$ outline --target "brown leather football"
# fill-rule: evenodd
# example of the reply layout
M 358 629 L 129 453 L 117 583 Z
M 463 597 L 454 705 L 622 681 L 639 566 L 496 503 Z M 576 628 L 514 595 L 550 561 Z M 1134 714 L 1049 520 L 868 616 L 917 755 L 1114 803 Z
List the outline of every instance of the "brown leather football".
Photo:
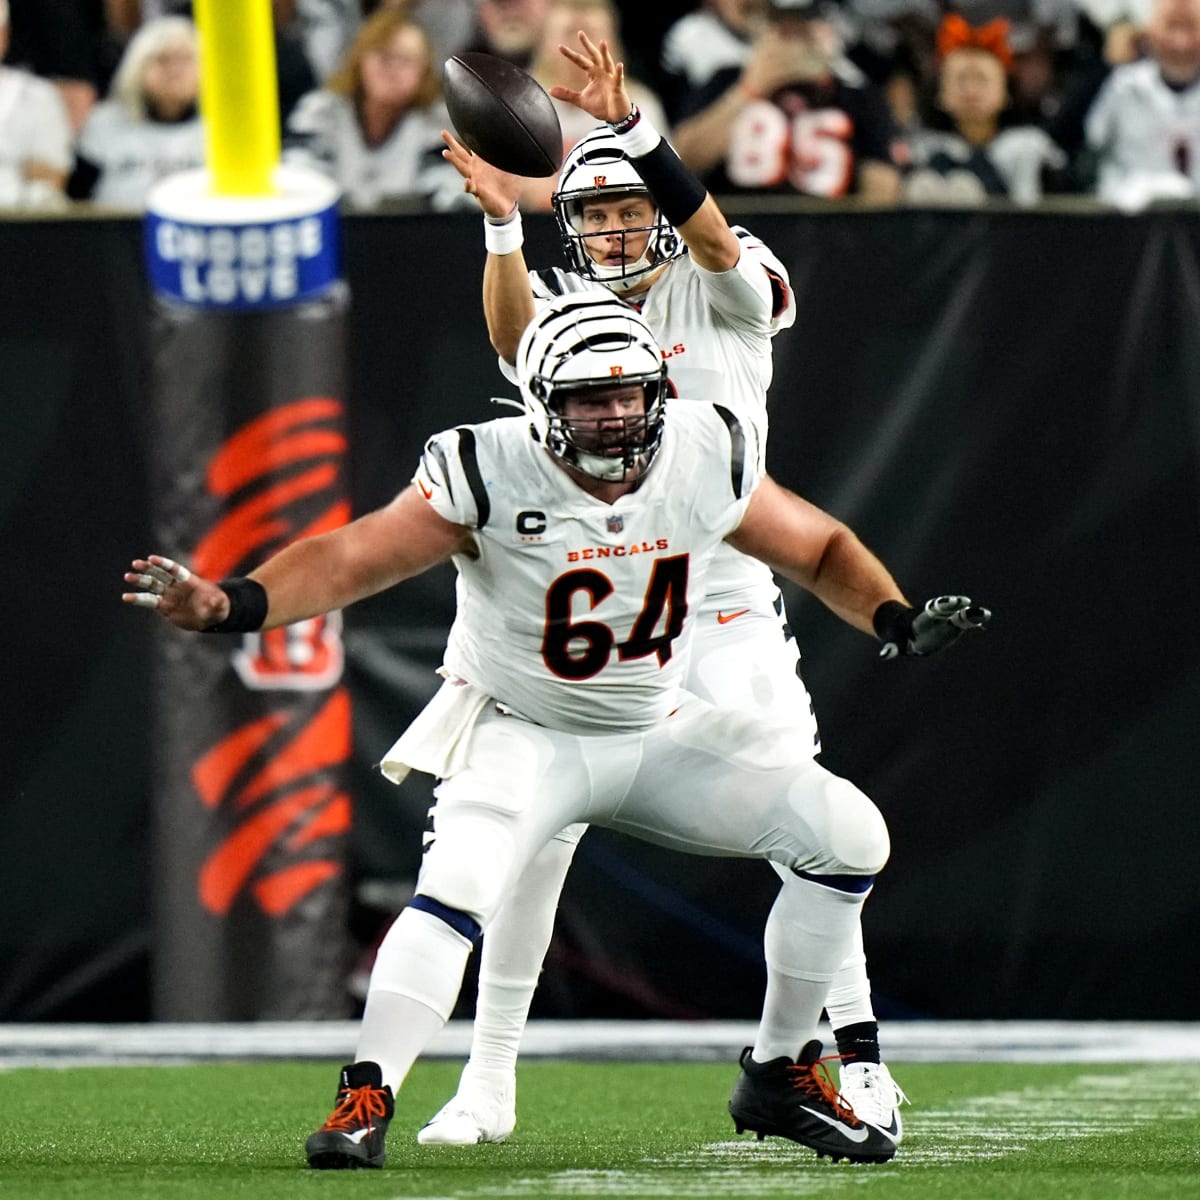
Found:
M 541 177 L 553 175 L 560 167 L 563 152 L 562 131 L 550 96 L 528 73 L 499 57 L 469 51 L 446 60 L 443 75 L 443 87 L 448 113 L 459 140 L 476 154 L 502 170 L 522 176 Z

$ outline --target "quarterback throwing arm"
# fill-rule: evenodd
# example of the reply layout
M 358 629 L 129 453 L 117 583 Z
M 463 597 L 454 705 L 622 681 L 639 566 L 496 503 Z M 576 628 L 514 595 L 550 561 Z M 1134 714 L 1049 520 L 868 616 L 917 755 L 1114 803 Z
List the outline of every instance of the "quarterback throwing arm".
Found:
M 637 305 L 663 268 L 687 252 L 700 274 L 699 286 L 710 292 L 706 301 L 733 323 L 761 336 L 792 324 L 795 317 L 784 268 L 744 231 L 731 229 L 713 198 L 631 102 L 624 87 L 623 66 L 613 61 L 605 43 L 596 46 L 581 32 L 579 49 L 559 49 L 588 75 L 589 82 L 582 91 L 554 88 L 554 97 L 579 106 L 604 125 L 572 149 L 562 171 L 553 204 L 573 274 L 542 272 L 543 286 L 531 282 L 523 254 L 518 180 L 475 156 L 445 131 L 446 157 L 456 167 L 485 214 L 485 241 L 488 251 L 484 280 L 484 307 L 493 346 L 503 361 L 512 364 L 521 335 L 536 311 L 536 300 L 562 293 L 560 288 L 600 284 Z M 742 258 L 744 250 L 764 250 L 760 263 L 739 275 L 731 274 Z M 600 202 L 620 195 L 648 200 L 603 212 Z

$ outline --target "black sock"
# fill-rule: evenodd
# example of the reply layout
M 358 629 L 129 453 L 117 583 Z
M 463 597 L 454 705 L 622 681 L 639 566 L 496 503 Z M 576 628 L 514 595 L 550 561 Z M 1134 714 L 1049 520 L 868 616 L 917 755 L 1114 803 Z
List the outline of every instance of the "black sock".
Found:
M 878 1026 L 876 1021 L 865 1021 L 842 1027 L 834 1031 L 839 1054 L 849 1062 L 868 1062 L 877 1064 L 881 1062 L 878 1035 Z

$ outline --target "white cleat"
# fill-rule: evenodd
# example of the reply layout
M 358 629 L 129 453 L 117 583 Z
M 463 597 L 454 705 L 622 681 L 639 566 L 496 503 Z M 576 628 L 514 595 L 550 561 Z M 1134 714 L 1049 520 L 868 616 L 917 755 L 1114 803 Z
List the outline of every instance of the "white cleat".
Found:
M 907 1097 L 892 1077 L 886 1065 L 866 1062 L 843 1063 L 840 1069 L 839 1088 L 842 1098 L 854 1111 L 858 1118 L 883 1130 L 897 1146 L 902 1139 L 902 1124 L 899 1112 L 899 1105 L 907 1101 Z
M 499 1091 L 484 1092 L 478 1089 L 461 1089 L 417 1134 L 417 1142 L 424 1145 L 451 1145 L 458 1146 L 504 1142 L 512 1132 L 516 1124 L 515 1103 L 515 1088 L 508 1086 Z

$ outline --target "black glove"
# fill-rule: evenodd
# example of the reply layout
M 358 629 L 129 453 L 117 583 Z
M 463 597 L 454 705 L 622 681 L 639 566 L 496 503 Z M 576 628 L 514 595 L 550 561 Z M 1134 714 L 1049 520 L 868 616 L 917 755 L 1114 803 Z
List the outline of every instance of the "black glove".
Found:
M 970 630 L 985 631 L 991 619 L 991 610 L 972 603 L 968 597 L 949 595 L 931 599 L 920 609 L 907 606 L 898 601 L 887 601 L 880 605 L 873 616 L 873 625 L 877 635 L 884 644 L 879 656 L 891 659 L 901 655 L 925 656 L 944 649 Z

